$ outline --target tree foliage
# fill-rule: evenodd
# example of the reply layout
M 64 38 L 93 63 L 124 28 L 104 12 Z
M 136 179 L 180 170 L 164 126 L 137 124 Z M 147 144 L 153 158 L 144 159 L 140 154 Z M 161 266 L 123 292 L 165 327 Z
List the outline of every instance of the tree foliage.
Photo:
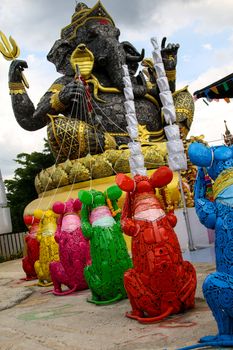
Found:
M 44 149 L 42 152 L 23 153 L 18 154 L 15 160 L 20 166 L 15 170 L 13 179 L 7 180 L 4 181 L 7 190 L 7 194 L 8 206 L 10 207 L 12 220 L 13 232 L 19 232 L 27 230 L 23 221 L 23 213 L 25 208 L 30 202 L 38 197 L 35 187 L 34 182 L 36 176 L 41 170 L 46 168 L 54 164 L 54 158 L 49 148 L 48 143 L 45 139 Z

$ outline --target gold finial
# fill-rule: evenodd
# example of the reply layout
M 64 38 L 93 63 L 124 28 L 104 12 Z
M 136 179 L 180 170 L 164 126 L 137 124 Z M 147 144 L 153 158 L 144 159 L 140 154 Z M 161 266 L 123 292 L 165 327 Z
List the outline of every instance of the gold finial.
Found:
M 20 52 L 20 50 L 15 40 L 10 36 L 8 40 L 4 33 L 0 31 L 0 37 L 2 42 L 0 42 L 0 51 L 5 59 L 9 61 L 14 60 L 19 56 Z M 25 87 L 29 88 L 29 85 L 23 73 L 21 71 L 22 81 L 25 86 Z
M 20 52 L 20 50 L 17 44 L 14 39 L 10 36 L 8 40 L 4 34 L 4 33 L 0 31 L 0 36 L 2 43 L 0 41 L 0 51 L 5 59 L 10 61 L 15 59 L 19 56 Z
M 227 123 L 225 119 L 224 121 L 225 125 L 225 129 L 226 129 L 224 136 L 223 134 L 225 144 L 228 146 L 229 146 L 233 145 L 233 136 L 227 126 Z

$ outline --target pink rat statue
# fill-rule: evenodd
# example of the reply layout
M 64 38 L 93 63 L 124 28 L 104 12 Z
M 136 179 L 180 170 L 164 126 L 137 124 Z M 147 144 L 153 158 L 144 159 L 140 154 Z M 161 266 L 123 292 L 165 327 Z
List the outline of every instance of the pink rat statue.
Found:
M 53 210 L 56 214 L 60 214 L 57 224 L 57 229 L 55 233 L 55 239 L 59 246 L 59 252 L 60 262 L 50 262 L 50 272 L 54 287 L 53 293 L 56 295 L 65 295 L 79 290 L 83 290 L 88 288 L 83 272 L 86 265 L 90 264 L 89 242 L 84 237 L 81 230 L 81 224 L 80 219 L 77 213 L 81 208 L 81 203 L 79 199 L 70 199 L 66 202 L 55 202 L 53 205 Z M 71 290 L 62 291 L 61 286 L 62 284 L 66 285 Z

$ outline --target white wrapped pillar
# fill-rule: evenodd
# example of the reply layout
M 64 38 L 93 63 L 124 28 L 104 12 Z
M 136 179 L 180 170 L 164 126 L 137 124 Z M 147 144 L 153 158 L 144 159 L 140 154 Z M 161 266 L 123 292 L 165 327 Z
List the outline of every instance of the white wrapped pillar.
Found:
M 179 177 L 180 190 L 183 203 L 183 211 L 186 223 L 187 232 L 189 239 L 189 250 L 195 250 L 193 241 L 186 203 L 183 188 L 181 175 L 180 170 L 187 170 L 187 159 L 185 154 L 182 140 L 180 138 L 179 126 L 175 124 L 176 120 L 176 113 L 173 98 L 166 75 L 160 49 L 156 38 L 152 38 L 151 41 L 154 49 L 152 53 L 153 58 L 154 62 L 154 66 L 157 76 L 156 82 L 160 91 L 160 99 L 163 106 L 162 109 L 162 113 L 166 122 L 168 125 L 164 128 L 167 139 L 168 163 L 170 169 L 174 171 L 178 171 Z
M 124 76 L 123 81 L 125 86 L 124 90 L 125 100 L 124 105 L 126 113 L 127 129 L 129 135 L 132 141 L 128 145 L 130 152 L 129 163 L 132 176 L 137 174 L 142 175 L 146 175 L 147 172 L 144 166 L 144 157 L 141 150 L 141 143 L 136 140 L 138 137 L 138 122 L 136 116 L 135 106 L 134 101 L 134 96 L 131 81 L 129 74 L 127 65 L 123 65 L 122 68 L 124 72 Z

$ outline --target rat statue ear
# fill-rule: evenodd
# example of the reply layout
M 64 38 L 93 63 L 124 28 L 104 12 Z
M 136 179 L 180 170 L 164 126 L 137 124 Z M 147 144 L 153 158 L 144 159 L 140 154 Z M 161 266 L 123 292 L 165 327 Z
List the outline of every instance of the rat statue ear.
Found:
M 117 200 L 121 197 L 122 193 L 122 191 L 117 185 L 113 185 L 109 187 L 108 187 L 106 191 L 105 192 L 105 196 L 111 200 Z
M 162 166 L 156 170 L 151 176 L 150 178 L 150 182 L 153 188 L 161 188 L 167 185 L 172 181 L 173 177 L 173 173 L 169 167 L 165 166 Z
M 75 199 L 73 203 L 73 207 L 75 211 L 79 211 L 81 209 L 82 205 L 82 204 L 81 200 L 77 198 L 78 199 Z
M 135 183 L 133 179 L 126 175 L 121 173 L 120 173 L 118 174 L 117 174 L 115 179 L 116 183 L 119 187 L 122 190 L 126 192 L 133 192 L 135 188 Z
M 34 217 L 38 219 L 41 219 L 44 215 L 45 212 L 41 209 L 36 209 L 34 212 Z
M 93 197 L 92 197 L 91 193 L 85 190 L 80 190 L 78 193 L 78 197 L 80 201 L 84 204 L 89 206 L 92 205 L 93 201 Z
M 24 222 L 26 226 L 30 226 L 35 223 L 39 223 L 40 220 L 39 219 L 34 217 L 35 216 L 30 215 L 26 215 L 23 217 L 24 221 Z
M 65 203 L 58 201 L 54 203 L 52 208 L 54 212 L 54 213 L 59 214 L 63 214 L 65 211 Z
M 211 148 L 201 143 L 195 142 L 189 146 L 188 153 L 190 161 L 195 165 L 199 166 L 200 167 L 210 167 L 213 161 L 213 152 Z

